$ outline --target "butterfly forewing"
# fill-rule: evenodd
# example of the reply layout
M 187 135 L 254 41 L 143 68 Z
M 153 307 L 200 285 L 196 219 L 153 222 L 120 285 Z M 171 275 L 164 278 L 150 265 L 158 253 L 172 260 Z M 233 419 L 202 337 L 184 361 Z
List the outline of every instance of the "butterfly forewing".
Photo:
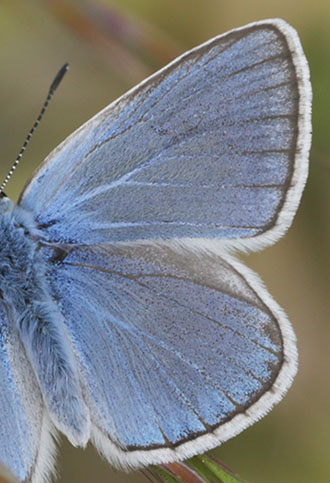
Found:
M 93 243 L 147 239 L 194 237 L 229 239 L 256 238 L 276 225 L 290 188 L 299 199 L 306 175 L 304 169 L 295 180 L 298 137 L 302 129 L 298 103 L 305 102 L 300 93 L 307 83 L 306 78 L 298 78 L 294 61 L 299 52 L 292 52 L 288 39 L 278 27 L 271 23 L 260 23 L 221 36 L 181 57 L 90 120 L 48 157 L 22 195 L 21 205 L 33 210 L 39 223 L 44 226 L 50 240 L 81 243 Z
M 51 453 L 55 450 L 49 433 L 50 425 L 42 400 L 42 396 L 34 373 L 25 354 L 24 348 L 18 336 L 6 319 L 5 311 L 0 306 L 0 433 L 4 439 L 0 447 L 0 462 L 11 470 L 20 481 L 30 482 L 32 477 L 37 478 L 33 481 L 41 481 L 47 470 L 47 466 L 52 463 Z

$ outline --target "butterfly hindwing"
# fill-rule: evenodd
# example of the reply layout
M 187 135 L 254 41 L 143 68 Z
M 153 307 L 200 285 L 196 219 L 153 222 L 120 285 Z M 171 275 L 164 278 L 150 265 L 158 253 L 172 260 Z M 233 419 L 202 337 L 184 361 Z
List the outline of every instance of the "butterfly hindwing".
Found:
M 270 297 L 256 281 L 247 280 L 239 265 L 235 267 L 230 259 L 208 254 L 197 254 L 186 248 L 173 249 L 166 246 L 124 246 L 75 246 L 51 276 L 52 289 L 61 306 L 82 372 L 82 381 L 90 411 L 96 445 L 114 465 L 133 466 L 190 456 L 199 448 L 207 449 L 232 436 L 262 416 L 282 395 L 290 384 L 296 368 L 296 357 L 293 333 L 285 317 L 272 300 L 272 309 L 267 307 Z M 271 387 L 276 388 L 271 395 L 267 394 Z

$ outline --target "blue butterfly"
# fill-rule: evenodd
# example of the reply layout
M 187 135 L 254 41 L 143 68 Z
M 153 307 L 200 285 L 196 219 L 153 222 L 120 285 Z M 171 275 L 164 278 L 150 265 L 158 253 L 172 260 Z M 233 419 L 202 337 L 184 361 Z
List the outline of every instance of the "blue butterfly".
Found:
M 278 240 L 291 224 L 306 181 L 311 134 L 311 90 L 307 63 L 295 30 L 280 19 L 256 22 L 214 38 L 178 58 L 97 114 L 56 148 L 41 165 L 24 189 L 16 206 L 2 194 L 0 201 L 0 459 L 21 482 L 47 482 L 53 466 L 54 445 L 52 435 L 60 430 L 74 446 L 85 446 L 90 440 L 113 466 L 132 468 L 184 459 L 218 446 L 264 416 L 284 396 L 296 373 L 297 357 L 294 332 L 283 311 L 268 293 L 259 278 L 234 257 L 235 251 L 258 250 Z

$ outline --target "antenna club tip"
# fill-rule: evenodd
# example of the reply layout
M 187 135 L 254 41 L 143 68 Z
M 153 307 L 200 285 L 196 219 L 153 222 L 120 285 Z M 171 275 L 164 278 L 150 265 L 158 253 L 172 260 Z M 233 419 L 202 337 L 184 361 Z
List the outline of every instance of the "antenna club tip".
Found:
M 65 63 L 59 71 L 56 76 L 50 87 L 50 91 L 55 91 L 58 86 L 63 78 L 65 74 L 69 68 L 69 63 Z

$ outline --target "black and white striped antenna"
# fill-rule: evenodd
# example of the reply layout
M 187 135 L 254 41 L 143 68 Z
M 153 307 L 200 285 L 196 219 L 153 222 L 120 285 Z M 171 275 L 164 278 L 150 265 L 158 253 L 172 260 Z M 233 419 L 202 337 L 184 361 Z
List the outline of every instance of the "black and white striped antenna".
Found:
M 67 71 L 69 67 L 69 63 L 65 63 L 59 71 L 53 81 L 49 89 L 47 97 L 37 118 L 34 124 L 30 130 L 16 159 L 3 182 L 0 187 L 0 195 L 2 194 L 4 189 L 7 184 L 13 173 L 17 167 L 24 152 L 32 136 L 39 124 L 55 91 L 60 83 L 63 77 Z

